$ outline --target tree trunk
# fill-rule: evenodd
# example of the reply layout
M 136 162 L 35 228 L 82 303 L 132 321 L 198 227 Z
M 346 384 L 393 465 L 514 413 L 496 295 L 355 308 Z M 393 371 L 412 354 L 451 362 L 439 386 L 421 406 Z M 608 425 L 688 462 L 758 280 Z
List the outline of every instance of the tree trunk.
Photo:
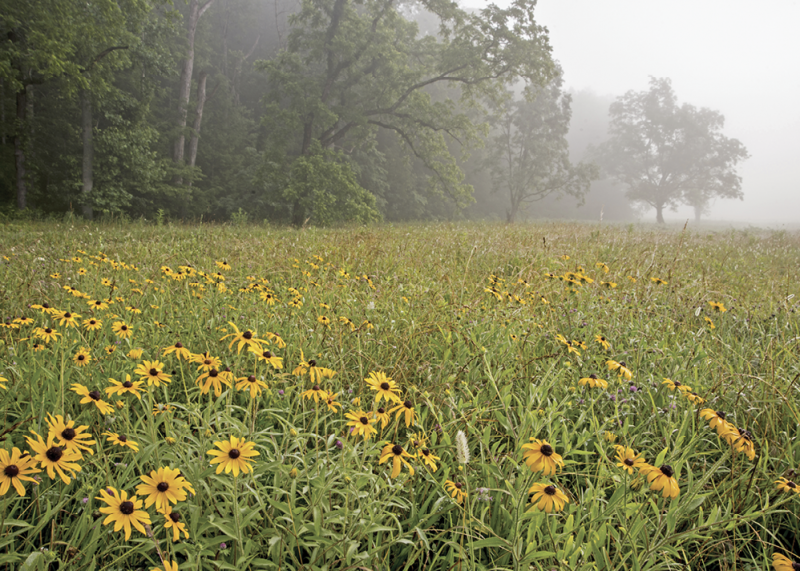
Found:
M 5 96 L 5 89 L 4 82 L 2 78 L 0 78 L 0 129 L 2 129 L 2 133 L 0 133 L 0 144 L 5 146 L 6 142 L 6 119 Z
M 197 92 L 197 108 L 193 126 L 193 130 L 189 146 L 189 166 L 193 167 L 195 166 L 199 140 L 199 135 L 201 127 L 204 105 L 206 98 L 206 86 L 208 74 L 202 71 L 199 76 Z M 192 185 L 191 179 L 188 184 L 189 189 Z
M 700 222 L 702 213 L 702 206 L 698 205 L 695 205 L 694 208 L 695 220 L 696 222 Z
M 185 142 L 185 133 L 195 53 L 194 47 L 196 30 L 199 19 L 215 0 L 207 0 L 201 7 L 198 0 L 191 0 L 189 18 L 187 24 L 187 35 L 188 47 L 186 57 L 183 61 L 179 86 L 178 111 L 178 129 L 179 133 L 174 145 L 173 154 L 173 160 L 177 166 L 182 166 L 184 162 Z M 177 176 L 173 182 L 178 185 L 182 184 L 182 177 Z
M 656 205 L 657 217 L 657 223 L 663 224 L 664 223 L 663 212 L 663 206 L 662 204 L 658 204 Z
M 93 217 L 93 209 L 91 203 L 91 194 L 93 187 L 93 153 L 92 106 L 91 95 L 87 90 L 83 89 L 80 93 L 81 106 L 82 112 L 82 137 L 83 149 L 82 172 L 82 211 L 84 218 L 91 220 Z
M 23 211 L 26 207 L 27 187 L 26 188 L 25 154 L 23 133 L 26 125 L 27 103 L 27 91 L 25 86 L 21 90 L 16 93 L 16 112 L 17 122 L 14 135 L 16 184 L 16 190 L 17 208 Z

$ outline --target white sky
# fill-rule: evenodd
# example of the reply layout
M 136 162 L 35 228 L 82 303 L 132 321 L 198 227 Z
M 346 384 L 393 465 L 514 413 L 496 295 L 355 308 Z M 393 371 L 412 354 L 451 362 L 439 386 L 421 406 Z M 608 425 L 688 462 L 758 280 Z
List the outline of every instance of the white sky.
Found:
M 800 30 L 800 0 L 552 0 L 539 0 L 536 10 L 538 22 L 549 29 L 554 58 L 563 65 L 566 89 L 590 89 L 599 94 L 620 95 L 629 90 L 647 90 L 649 76 L 669 77 L 679 101 L 720 111 L 726 118 L 724 133 L 743 142 L 751 156 L 737 170 L 743 178 L 744 201 L 720 200 L 715 203 L 710 219 L 738 221 L 800 223 Z M 664 214 L 669 219 L 688 218 L 690 210 Z M 489 2 L 463 0 L 467 7 L 485 7 Z M 494 0 L 497 5 L 507 5 L 509 0 Z

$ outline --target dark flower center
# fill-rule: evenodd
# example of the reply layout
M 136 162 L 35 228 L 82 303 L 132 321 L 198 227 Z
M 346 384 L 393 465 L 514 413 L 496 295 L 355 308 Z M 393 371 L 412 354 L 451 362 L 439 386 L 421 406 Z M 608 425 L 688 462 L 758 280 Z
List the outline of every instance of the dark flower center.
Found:
M 625 465 L 630 467 L 634 465 L 634 461 L 632 459 L 628 458 L 627 458 L 623 460 L 623 462 Z
M 363 424 L 366 425 L 370 424 L 369 423 L 369 421 L 367 417 L 363 416 L 358 420 Z
M 382 407 L 381 407 L 377 409 L 378 414 L 385 414 L 385 409 Z
M 311 367 L 315 367 L 316 365 L 316 361 L 313 359 L 312 359 L 308 361 L 309 366 Z
M 181 342 L 177 342 L 176 341 L 175 348 L 179 349 L 183 348 L 183 344 L 182 346 Z
M 118 441 L 123 442 L 123 443 L 127 442 L 127 437 L 124 435 L 119 435 L 118 437 Z
M 153 368 L 152 367 L 149 371 L 149 375 L 152 376 L 158 376 L 159 372 L 157 369 Z
M 130 381 L 126 381 L 122 383 L 122 386 L 126 388 L 131 388 L 133 385 L 134 384 Z
M 264 358 L 269 359 L 273 356 L 272 355 L 270 351 L 264 351 L 262 355 Z
M 456 489 L 462 489 L 463 485 L 464 484 L 458 483 L 454 483 Z
M 16 477 L 19 473 L 20 471 L 18 467 L 18 466 L 12 464 L 5 467 L 4 472 L 3 470 L 4 475 L 8 477 L 8 478 L 12 478 Z
M 175 523 L 178 523 L 180 520 L 180 514 L 176 512 L 173 512 L 169 514 L 169 518 Z
M 425 448 L 423 448 L 422 451 L 422 453 L 426 456 L 430 455 L 430 453 L 429 449 Z
M 79 354 L 78 356 L 78 360 L 81 361 L 85 360 L 86 356 L 82 354 Z
M 792 481 L 787 481 L 786 485 L 790 488 L 794 489 L 798 486 Z
M 723 420 L 727 419 L 726 418 L 726 414 L 724 412 L 720 411 L 716 411 L 716 416 Z
M 89 324 L 91 325 L 95 325 L 97 323 L 96 320 L 92 319 L 93 320 L 90 320 Z
M 50 308 L 49 304 L 45 303 L 43 303 L 42 306 L 43 308 L 48 309 Z
M 597 379 L 599 377 L 595 374 L 593 373 L 589 375 L 589 378 L 593 379 Z
M 216 369 L 211 369 L 209 372 L 209 376 L 212 377 L 217 377 L 219 373 Z
M 45 329 L 45 333 L 47 334 L 51 334 L 52 333 L 52 329 L 48 327 L 48 328 Z
M 390 388 L 390 386 L 388 382 L 384 382 L 380 384 L 380 388 L 385 391 L 388 391 Z
M 54 446 L 47 450 L 45 455 L 49 461 L 53 462 L 57 462 L 63 457 L 63 453 L 60 447 Z
M 792 569 L 795 571 L 800 571 L 800 563 L 794 562 L 792 562 Z
M 70 312 L 65 312 L 63 316 L 65 319 L 69 319 L 73 317 L 72 316 Z
M 391 451 L 394 455 L 399 456 L 402 454 L 403 450 L 401 446 L 397 444 L 393 446 Z
M 169 484 L 165 482 L 159 482 L 156 487 L 159 492 L 164 492 L 168 490 L 169 488 Z
M 403 402 L 404 406 L 404 407 L 408 409 L 412 409 L 413 408 L 413 404 L 408 400 L 407 400 Z
M 61 436 L 64 440 L 71 441 L 76 435 L 76 431 L 72 428 L 64 428 L 66 429 L 62 431 Z
M 747 440 L 752 440 L 752 435 L 748 430 L 739 428 L 739 433 L 741 437 Z
M 98 401 L 102 398 L 102 396 L 100 392 L 96 390 L 94 390 L 88 393 L 88 394 L 93 400 Z
M 550 486 L 545 487 L 543 491 L 550 496 L 555 495 L 556 491 L 556 487 L 552 485 L 548 485 Z
M 101 301 L 96 301 L 95 300 L 94 305 L 99 306 L 103 305 Z
M 203 363 L 203 364 L 207 366 L 212 364 L 212 361 L 208 359 L 205 359 Z
M 663 475 L 669 478 L 673 476 L 674 475 L 674 471 L 672 467 L 668 465 L 662 465 L 660 469 Z
M 624 361 L 620 361 L 619 363 L 620 367 L 625 368 L 626 368 L 626 362 Z
M 252 339 L 252 333 L 248 330 L 249 331 L 245 331 L 242 335 L 243 338 L 248 340 Z
M 229 458 L 233 459 L 237 459 L 240 455 L 241 453 L 239 449 L 233 449 L 230 450 L 228 454 Z
M 312 388 L 312 391 L 320 391 L 320 386 L 315 384 Z
M 122 325 L 120 329 L 123 331 L 127 331 L 128 327 L 126 325 Z
M 131 515 L 134 511 L 134 506 L 133 502 L 129 501 L 125 501 L 120 503 L 119 508 L 120 512 L 125 515 Z
M 249 377 L 248 375 L 247 381 L 251 383 L 255 383 L 257 379 L 256 378 L 254 375 L 250 375 Z
M 554 451 L 552 447 L 548 444 L 543 444 L 540 448 L 540 453 L 545 456 L 549 456 L 548 457 L 552 455 Z
M 679 387 L 682 386 L 680 382 L 678 381 L 674 381 L 673 383 L 675 387 Z

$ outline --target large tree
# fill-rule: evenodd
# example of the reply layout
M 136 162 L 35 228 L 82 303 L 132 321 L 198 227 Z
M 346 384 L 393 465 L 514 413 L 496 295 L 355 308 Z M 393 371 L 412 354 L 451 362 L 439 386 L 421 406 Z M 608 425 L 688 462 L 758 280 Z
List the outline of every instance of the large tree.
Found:
M 586 193 L 592 180 L 598 177 L 598 167 L 592 163 L 581 163 L 574 165 L 570 162 L 567 138 L 571 114 L 571 96 L 562 92 L 562 78 L 560 74 L 547 85 L 523 100 L 512 101 L 499 106 L 493 118 L 494 132 L 490 142 L 486 165 L 490 172 L 495 192 L 508 193 L 509 206 L 506 212 L 507 222 L 514 222 L 519 214 L 530 204 L 542 200 L 548 196 L 564 194 L 580 198 Z
M 287 47 L 276 58 L 263 64 L 272 86 L 265 118 L 274 147 L 267 155 L 267 181 L 279 179 L 274 171 L 291 172 L 291 162 L 318 149 L 335 148 L 349 155 L 361 144 L 372 144 L 378 130 L 392 131 L 430 171 L 430 192 L 448 195 L 456 204 L 465 205 L 471 200 L 471 187 L 463 183 L 463 175 L 449 149 L 448 140 L 464 143 L 479 141 L 480 130 L 464 110 L 499 95 L 510 82 L 521 79 L 541 86 L 552 78 L 553 68 L 546 30 L 534 21 L 535 0 L 515 0 L 507 10 L 493 5 L 476 13 L 468 13 L 449 0 L 420 0 L 416 2 L 388 0 L 303 0 L 301 9 L 291 20 L 293 27 Z M 286 203 L 295 224 L 301 224 L 310 217 L 302 197 L 284 195 L 281 188 L 272 188 L 275 201 Z M 438 34 L 420 35 L 418 25 L 410 18 L 415 10 L 427 10 L 439 20 Z
M 627 195 L 630 200 L 655 208 L 658 223 L 664 223 L 663 212 L 665 207 L 673 208 L 682 203 L 705 205 L 711 197 L 742 198 L 741 179 L 736 172 L 736 165 L 749 156 L 741 141 L 723 136 L 724 116 L 719 112 L 686 104 L 679 106 L 669 78 L 650 78 L 650 90 L 640 92 L 630 91 L 616 100 L 610 107 L 610 139 L 599 148 L 603 164 L 612 176 L 627 186 Z

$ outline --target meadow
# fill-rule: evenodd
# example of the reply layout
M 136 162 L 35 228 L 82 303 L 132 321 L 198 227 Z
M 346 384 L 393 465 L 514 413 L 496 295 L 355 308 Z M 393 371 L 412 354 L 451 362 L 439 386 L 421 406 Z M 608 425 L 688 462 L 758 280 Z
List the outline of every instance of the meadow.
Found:
M 320 570 L 615 569 L 797 569 L 800 556 L 798 411 L 800 234 L 752 229 L 697 232 L 692 229 L 557 223 L 522 225 L 451 224 L 292 230 L 257 225 L 101 224 L 67 220 L 55 223 L 17 222 L 0 225 L 0 351 L 0 569 Z

